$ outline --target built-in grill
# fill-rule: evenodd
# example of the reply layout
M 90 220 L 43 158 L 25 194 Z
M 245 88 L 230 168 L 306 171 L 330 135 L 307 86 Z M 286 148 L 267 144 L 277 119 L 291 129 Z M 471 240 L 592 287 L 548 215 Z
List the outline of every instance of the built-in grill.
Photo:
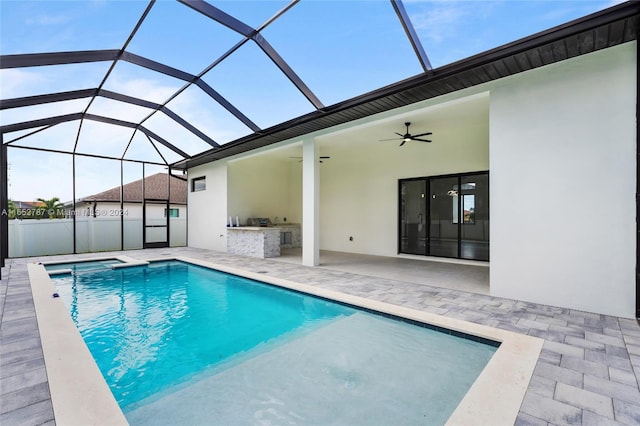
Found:
M 272 227 L 273 225 L 270 219 L 268 218 L 248 218 L 247 221 L 247 226 L 266 227 Z

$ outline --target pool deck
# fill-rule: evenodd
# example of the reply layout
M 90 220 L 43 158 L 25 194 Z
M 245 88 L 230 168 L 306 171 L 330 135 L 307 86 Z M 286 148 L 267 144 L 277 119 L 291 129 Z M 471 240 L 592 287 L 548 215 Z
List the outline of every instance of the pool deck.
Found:
M 488 274 L 488 268 L 482 266 L 447 264 L 439 262 L 393 260 L 385 273 L 355 273 L 348 265 L 326 264 L 319 268 L 304 267 L 293 261 L 257 259 L 192 248 L 174 248 L 45 257 L 23 259 L 9 259 L 2 271 L 0 292 L 0 425 L 26 425 L 55 424 L 42 348 L 26 266 L 28 262 L 80 259 L 113 256 L 123 254 L 136 259 L 184 256 L 383 302 L 542 338 L 544 344 L 516 422 L 520 425 L 640 425 L 640 325 L 634 320 L 499 298 L 459 289 L 438 287 L 445 278 L 450 281 L 478 279 L 480 289 Z

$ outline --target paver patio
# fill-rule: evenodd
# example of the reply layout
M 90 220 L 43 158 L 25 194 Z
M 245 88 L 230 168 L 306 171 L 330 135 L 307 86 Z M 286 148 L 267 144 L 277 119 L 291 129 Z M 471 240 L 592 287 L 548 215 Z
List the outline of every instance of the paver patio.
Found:
M 35 425 L 55 423 L 40 340 L 26 267 L 27 262 L 106 257 L 124 253 L 130 257 L 138 259 L 185 256 L 324 288 L 538 337 L 545 340 L 535 371 L 522 404 L 516 425 L 640 425 L 640 327 L 635 320 L 512 300 L 438 287 L 429 273 L 429 262 L 424 262 L 425 280 L 420 283 L 380 278 L 324 268 L 311 268 L 292 263 L 243 257 L 213 251 L 188 248 L 172 248 L 20 259 L 8 259 L 2 274 L 0 290 L 0 425 Z M 452 273 L 466 265 L 451 265 Z

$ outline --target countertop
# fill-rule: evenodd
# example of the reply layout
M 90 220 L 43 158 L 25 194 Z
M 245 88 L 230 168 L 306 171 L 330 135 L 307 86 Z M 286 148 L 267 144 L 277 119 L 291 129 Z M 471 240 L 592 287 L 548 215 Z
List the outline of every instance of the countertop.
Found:
M 278 230 L 282 228 L 292 227 L 296 226 L 300 226 L 300 224 L 280 224 L 276 225 L 267 227 L 245 226 L 235 227 L 227 227 L 228 230 L 234 230 L 255 231 L 274 230 Z

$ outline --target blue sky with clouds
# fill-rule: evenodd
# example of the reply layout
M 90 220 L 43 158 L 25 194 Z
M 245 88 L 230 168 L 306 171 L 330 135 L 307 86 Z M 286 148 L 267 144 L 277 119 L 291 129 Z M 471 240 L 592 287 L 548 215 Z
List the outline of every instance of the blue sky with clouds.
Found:
M 389 2 L 381 0 L 348 0 L 338 1 L 302 0 L 265 28 L 262 34 L 291 67 L 326 106 L 421 73 L 421 68 Z M 405 0 L 404 4 L 432 64 L 436 68 L 619 3 L 609 0 L 573 1 L 435 1 Z M 139 0 L 34 1 L 0 0 L 0 50 L 2 55 L 13 54 L 122 48 L 148 2 Z M 240 35 L 175 1 L 158 0 L 127 48 L 131 52 L 196 75 L 242 39 Z M 254 43 L 248 42 L 202 77 L 262 129 L 311 111 L 313 107 Z M 3 99 L 70 90 L 96 88 L 111 63 L 98 63 L 14 69 L 0 71 L 0 95 Z M 37 154 L 32 151 L 12 149 L 8 160 L 12 163 L 10 197 L 24 200 L 57 196 L 67 201 L 73 196 L 67 184 L 69 161 L 59 155 Z M 166 105 L 222 145 L 252 132 L 197 88 L 191 87 Z M 185 83 L 127 63 L 119 62 L 104 87 L 110 90 L 161 103 Z M 105 155 L 121 155 L 131 138 L 131 131 L 100 123 L 86 123 L 76 151 Z M 210 3 L 252 27 L 259 27 L 290 3 L 285 1 L 234 1 Z M 88 98 L 56 104 L 2 111 L 0 119 L 3 125 L 50 116 L 82 111 L 88 104 Z M 144 126 L 172 141 L 179 141 L 184 152 L 195 154 L 211 147 L 158 112 Z M 74 147 L 79 123 L 66 123 L 21 140 L 19 144 L 65 150 Z M 88 159 L 82 161 L 80 176 L 84 186 L 76 194 L 77 199 L 119 184 L 119 172 L 110 178 L 97 171 L 112 166 L 93 166 Z M 152 112 L 144 108 L 99 98 L 92 104 L 89 112 L 129 121 L 140 121 Z M 139 134 L 131 143 L 126 158 L 163 161 Z M 45 173 L 55 185 L 46 193 L 33 177 L 37 173 Z M 180 158 L 160 146 L 161 153 L 169 163 Z M 132 180 L 142 175 L 136 165 L 126 177 Z

